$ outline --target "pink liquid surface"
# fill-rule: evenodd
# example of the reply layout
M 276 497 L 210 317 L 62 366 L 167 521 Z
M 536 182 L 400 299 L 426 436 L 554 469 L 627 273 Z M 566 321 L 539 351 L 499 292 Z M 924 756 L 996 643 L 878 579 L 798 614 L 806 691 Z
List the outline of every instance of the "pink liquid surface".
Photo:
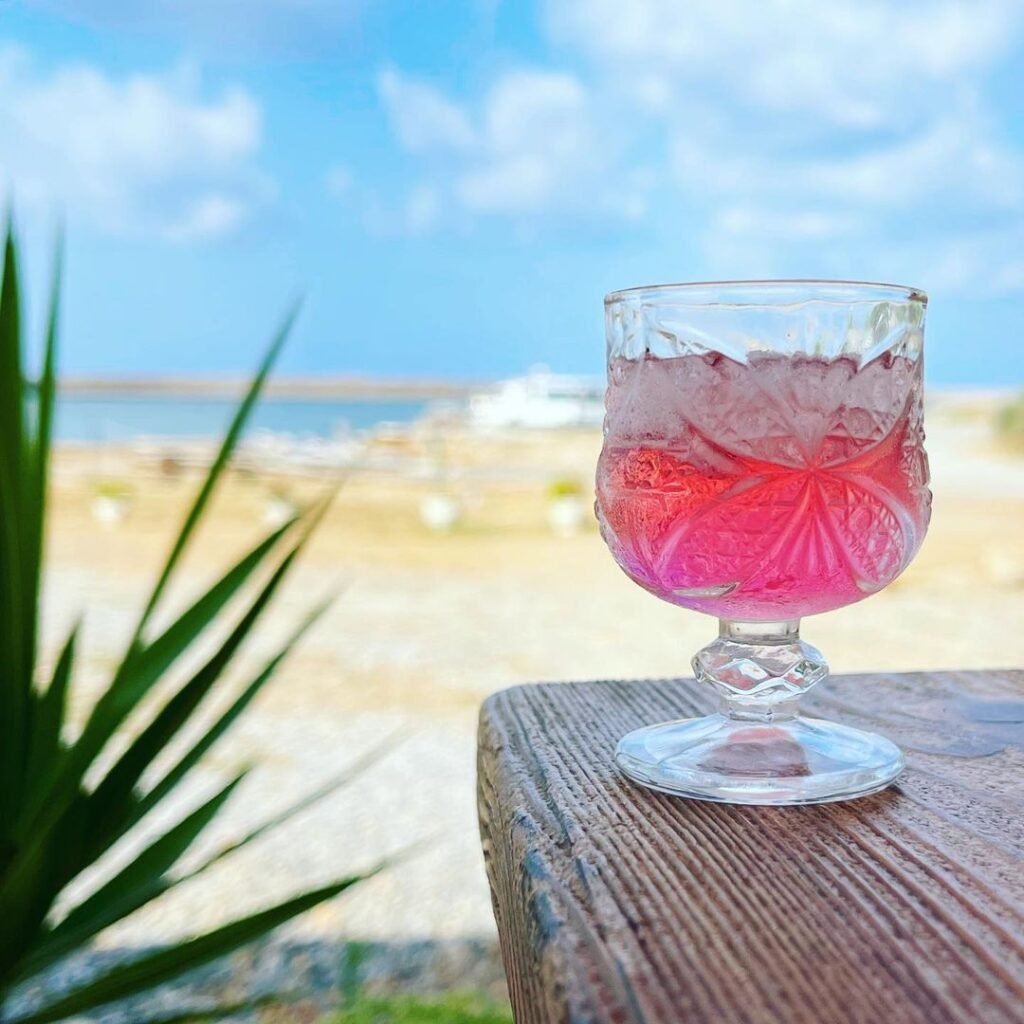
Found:
M 927 459 L 923 447 L 920 361 L 886 354 L 862 366 L 851 356 L 832 359 L 798 355 L 755 354 L 744 364 L 717 353 L 665 359 L 615 360 L 610 367 L 605 446 L 598 465 L 597 506 L 603 534 L 618 563 L 636 582 L 667 601 L 725 618 L 752 621 L 796 618 L 853 603 L 886 586 L 906 567 L 923 540 L 930 512 Z

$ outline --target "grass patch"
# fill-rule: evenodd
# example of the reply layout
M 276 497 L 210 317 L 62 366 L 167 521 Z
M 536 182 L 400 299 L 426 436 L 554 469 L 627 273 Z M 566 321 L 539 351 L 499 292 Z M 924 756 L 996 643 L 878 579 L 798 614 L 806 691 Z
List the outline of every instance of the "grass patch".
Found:
M 436 997 L 401 996 L 386 998 L 359 996 L 345 1009 L 321 1021 L 320 1024 L 512 1024 L 513 1018 L 510 1009 L 496 1004 L 484 997 L 471 993 L 452 993 Z

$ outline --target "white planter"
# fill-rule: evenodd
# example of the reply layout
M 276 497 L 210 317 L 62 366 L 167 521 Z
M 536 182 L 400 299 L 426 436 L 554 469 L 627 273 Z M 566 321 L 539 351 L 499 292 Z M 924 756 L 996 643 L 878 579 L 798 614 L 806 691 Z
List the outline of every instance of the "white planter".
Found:
M 570 537 L 579 533 L 584 524 L 587 513 L 586 505 L 580 497 L 566 496 L 551 500 L 548 505 L 547 516 L 550 527 L 555 534 L 562 537 Z
M 272 497 L 265 503 L 263 515 L 263 523 L 272 529 L 280 528 L 296 514 L 296 507 L 290 500 L 280 497 Z
M 108 527 L 117 525 L 123 521 L 127 514 L 129 506 L 128 499 L 121 497 L 100 495 L 94 498 L 92 504 L 92 511 L 94 519 L 100 524 Z
M 984 554 L 985 568 L 990 581 L 1000 587 L 1010 589 L 1019 589 L 1024 588 L 1024 557 L 1012 551 L 1007 551 L 1003 545 L 987 548 Z
M 420 504 L 420 517 L 423 524 L 429 529 L 435 532 L 446 532 L 451 530 L 459 521 L 461 514 L 461 507 L 459 502 L 454 496 L 443 494 L 430 494 L 423 498 Z

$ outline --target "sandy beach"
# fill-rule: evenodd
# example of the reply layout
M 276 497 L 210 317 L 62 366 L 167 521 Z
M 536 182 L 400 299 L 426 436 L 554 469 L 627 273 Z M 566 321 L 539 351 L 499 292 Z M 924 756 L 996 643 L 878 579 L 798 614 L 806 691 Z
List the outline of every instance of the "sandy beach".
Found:
M 212 874 L 165 899 L 103 938 L 106 946 L 146 943 L 192 931 L 310 884 L 361 868 L 421 840 L 425 846 L 350 895 L 309 915 L 291 928 L 294 936 L 384 940 L 490 938 L 494 927 L 477 842 L 474 789 L 475 718 L 480 699 L 499 688 L 526 681 L 687 675 L 690 655 L 715 634 L 713 620 L 662 604 L 627 580 L 612 562 L 591 520 L 574 536 L 556 536 L 546 520 L 550 480 L 577 477 L 588 489 L 600 440 L 598 431 L 526 432 L 482 436 L 434 427 L 383 436 L 367 444 L 298 569 L 231 678 L 236 686 L 277 647 L 311 604 L 337 589 L 341 595 L 236 731 L 219 747 L 183 803 L 249 762 L 256 767 L 202 849 L 217 845 L 337 772 L 383 738 L 400 734 L 387 754 L 347 789 Z M 935 496 L 933 524 L 923 550 L 903 578 L 869 601 L 804 622 L 804 636 L 825 650 L 835 672 L 1024 665 L 1024 458 L 1000 451 L 989 434 L 990 410 L 978 402 L 937 405 L 929 411 L 929 441 Z M 84 710 L 108 675 L 198 477 L 142 450 L 64 447 L 57 458 L 47 597 L 47 640 L 52 647 L 81 610 L 87 617 L 76 699 Z M 274 477 L 252 469 L 230 475 L 167 610 L 209 581 L 264 531 L 275 495 L 301 505 L 330 486 L 324 472 Z M 449 533 L 433 533 L 420 522 L 423 498 L 441 490 L 458 498 L 463 518 Z M 100 525 L 94 510 L 100 480 L 122 482 L 128 511 L 121 523 Z

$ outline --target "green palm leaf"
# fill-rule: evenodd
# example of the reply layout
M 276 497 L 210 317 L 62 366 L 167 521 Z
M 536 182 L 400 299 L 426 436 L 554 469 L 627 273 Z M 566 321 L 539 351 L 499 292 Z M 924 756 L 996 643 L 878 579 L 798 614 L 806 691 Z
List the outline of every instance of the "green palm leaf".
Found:
M 161 779 L 157 784 L 138 801 L 132 820 L 133 825 L 161 802 L 178 785 L 209 750 L 228 730 L 241 715 L 260 691 L 271 679 L 292 648 L 311 627 L 320 619 L 332 602 L 326 601 L 309 613 L 284 646 L 270 658 L 254 679 L 244 687 L 240 694 L 204 734 Z
M 299 303 L 296 302 L 287 314 L 275 335 L 253 380 L 230 425 L 216 457 L 172 547 L 166 562 L 141 616 L 130 646 L 134 647 L 139 641 L 197 526 L 238 443 L 268 376 L 290 333 L 299 312 Z
M 157 951 L 115 968 L 40 1011 L 16 1019 L 15 1024 L 50 1024 L 136 994 L 174 979 L 187 972 L 236 950 L 307 910 L 336 896 L 372 875 L 372 871 L 365 874 L 353 876 L 301 895 L 170 948 Z
M 305 534 L 289 551 L 239 622 L 216 652 L 168 702 L 111 769 L 89 798 L 95 832 L 91 853 L 95 856 L 121 835 L 120 825 L 133 819 L 134 802 L 132 793 L 142 775 L 190 718 L 230 663 L 278 588 L 306 541 Z
M 172 887 L 176 883 L 165 875 L 217 815 L 248 772 L 242 772 L 140 853 L 123 869 L 72 911 L 40 940 L 30 957 L 16 969 L 19 977 L 37 973 L 77 948 L 100 931 L 121 920 Z
M 60 654 L 51 680 L 45 692 L 33 694 L 27 779 L 31 788 L 34 780 L 45 777 L 50 771 L 54 771 L 61 762 L 64 751 L 61 744 L 61 733 L 65 717 L 68 692 L 72 675 L 76 647 L 81 625 L 80 621 L 72 630 Z
M 117 729 L 180 656 L 190 649 L 202 632 L 208 627 L 258 568 L 292 524 L 288 522 L 264 539 L 150 644 L 134 646 L 117 672 L 110 686 L 95 706 L 82 734 L 73 747 L 65 764 L 39 779 L 34 790 L 35 799 L 26 808 L 19 831 L 23 835 L 47 830 L 72 801 L 87 770 Z
M 0 916 L 22 932 L 38 928 L 49 904 L 72 878 L 100 854 L 124 831 L 117 826 L 132 819 L 135 808 L 131 790 L 137 777 L 115 767 L 94 794 L 87 794 L 81 789 L 80 777 L 103 745 L 89 725 L 68 756 L 60 759 L 61 773 L 56 784 L 48 789 L 41 814 L 34 819 L 23 844 L 0 885 Z M 252 550 L 166 632 L 153 646 L 162 648 L 152 657 L 149 648 L 135 656 L 144 667 L 134 688 L 122 689 L 122 703 L 111 711 L 102 698 L 90 719 L 90 725 L 102 714 L 102 728 L 113 733 L 115 720 L 121 722 L 130 710 L 123 693 L 136 694 L 136 704 L 161 673 L 188 645 L 188 638 L 229 600 L 276 542 L 287 525 Z M 212 661 L 211 685 L 252 625 L 298 552 L 295 546 L 255 602 L 256 613 L 247 615 Z M 138 752 L 153 744 L 149 727 L 126 755 L 129 773 L 138 765 Z M 0 930 L 0 959 L 10 955 Z M 160 715 L 154 725 L 162 724 L 164 717 Z M 151 750 L 154 757 L 163 746 Z M 140 774 L 148 762 L 143 762 L 138 770 Z M 193 614 L 196 608 L 202 608 L 202 614 Z
M 182 878 L 182 882 L 193 879 L 227 857 L 281 826 L 299 814 L 347 786 L 363 772 L 378 761 L 382 755 L 394 747 L 397 737 L 389 737 L 324 784 L 278 812 L 242 836 L 223 847 Z
M 11 228 L 8 224 L 4 246 L 4 258 L 0 287 L 0 648 L 4 653 L 0 673 L 0 860 L 12 841 L 11 826 L 16 817 L 18 795 L 21 789 L 25 764 L 25 743 L 30 680 L 24 648 L 24 623 L 26 616 L 26 594 L 23 590 L 23 520 L 22 497 L 25 472 L 24 429 L 24 393 L 21 363 L 21 305 L 18 263 Z
M 327 605 L 315 609 L 155 785 L 143 792 L 142 779 L 187 727 L 244 646 L 327 507 L 329 498 L 305 517 L 297 537 L 285 540 L 298 521 L 287 523 L 254 546 L 165 628 L 151 636 L 153 617 L 203 517 L 297 314 L 293 308 L 276 332 L 181 527 L 145 605 L 123 659 L 73 744 L 65 743 L 67 708 L 81 632 L 76 625 L 61 649 L 47 687 L 37 687 L 37 643 L 48 474 L 55 398 L 60 266 L 56 264 L 38 381 L 30 382 L 23 368 L 21 300 L 16 245 L 8 226 L 0 275 L 0 651 L 0 881 L 0 1022 L 11 991 L 81 948 L 100 932 L 280 825 L 345 783 L 365 762 L 279 813 L 183 875 L 174 866 L 220 812 L 242 779 L 235 778 L 144 845 L 136 857 L 53 924 L 54 902 L 76 878 L 164 801 L 240 716 Z M 298 896 L 167 949 L 157 950 L 114 968 L 21 1020 L 26 1024 L 59 1020 L 138 993 L 227 953 L 361 880 L 361 875 Z M 84 780 L 140 706 L 145 714 L 169 669 L 194 656 L 195 646 L 251 588 L 235 622 L 197 670 L 152 710 L 147 722 L 95 785 Z M 162 1022 L 211 1019 L 233 1008 L 166 1014 Z
M 56 358 L 61 278 L 61 261 L 59 256 L 55 263 L 48 310 L 42 371 L 35 393 L 34 434 L 28 454 L 26 500 L 26 537 L 23 550 L 25 559 L 24 574 L 27 590 L 24 596 L 26 617 L 25 648 L 30 659 L 36 656 L 37 630 L 45 525 L 46 490 L 56 388 Z M 30 770 L 25 777 L 30 781 L 33 777 Z

